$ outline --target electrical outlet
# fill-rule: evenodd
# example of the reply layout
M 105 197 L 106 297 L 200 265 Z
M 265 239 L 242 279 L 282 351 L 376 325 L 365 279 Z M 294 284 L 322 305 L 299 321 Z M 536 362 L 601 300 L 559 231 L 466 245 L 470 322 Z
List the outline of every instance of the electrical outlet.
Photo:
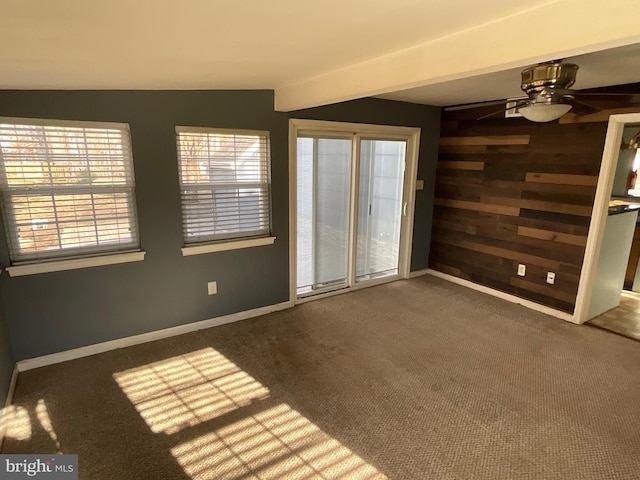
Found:
M 211 281 L 213 282 L 208 282 L 207 287 L 208 291 L 208 295 L 213 295 L 217 294 L 217 282 L 215 281 Z
M 522 264 L 519 264 L 518 266 L 517 275 L 520 276 L 525 276 L 526 274 L 526 265 Z
M 552 284 L 552 286 L 555 282 L 555 273 L 553 272 L 548 272 L 547 275 L 547 280 L 546 280 L 548 284 Z

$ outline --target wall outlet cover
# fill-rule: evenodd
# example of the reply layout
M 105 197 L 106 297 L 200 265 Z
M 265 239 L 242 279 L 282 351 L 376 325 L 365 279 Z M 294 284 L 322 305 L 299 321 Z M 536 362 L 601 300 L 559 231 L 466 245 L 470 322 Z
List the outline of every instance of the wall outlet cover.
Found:
M 215 281 L 211 281 L 213 282 L 208 282 L 207 287 L 208 291 L 208 295 L 213 295 L 217 294 L 217 282 Z

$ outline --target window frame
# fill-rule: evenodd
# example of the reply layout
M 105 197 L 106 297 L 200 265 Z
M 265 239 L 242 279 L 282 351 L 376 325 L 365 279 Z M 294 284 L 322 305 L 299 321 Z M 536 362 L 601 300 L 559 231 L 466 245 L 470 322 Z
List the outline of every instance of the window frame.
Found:
M 145 253 L 141 249 L 135 190 L 135 176 L 130 128 L 128 123 L 13 117 L 0 117 L 0 124 L 50 127 L 57 128 L 111 129 L 120 131 L 126 172 L 124 184 L 86 185 L 33 185 L 9 186 L 2 149 L 0 147 L 0 201 L 11 266 L 6 268 L 11 276 L 23 275 L 143 260 Z M 27 196 L 50 196 L 53 203 L 56 195 L 103 195 L 111 193 L 124 193 L 130 214 L 125 217 L 133 224 L 132 241 L 124 244 L 117 243 L 102 245 L 96 241 L 96 245 L 60 248 L 49 255 L 43 255 L 36 252 L 32 255 L 19 253 L 19 247 L 16 243 L 19 237 L 14 197 Z M 60 236 L 60 220 L 55 221 L 55 233 Z M 93 204 L 94 213 L 91 218 L 94 222 L 99 220 Z
M 177 125 L 175 127 L 177 160 L 180 197 L 183 248 L 181 249 L 183 256 L 186 256 L 274 244 L 276 237 L 272 235 L 272 197 L 270 132 L 265 130 L 230 129 L 224 128 Z M 257 234 L 251 233 L 245 234 L 240 231 L 217 235 L 211 235 L 209 239 L 199 240 L 189 240 L 187 236 L 187 226 L 185 218 L 185 209 L 184 196 L 191 190 L 201 189 L 215 191 L 216 187 L 216 182 L 193 184 L 182 183 L 183 171 L 180 134 L 195 134 L 245 136 L 258 136 L 265 142 L 265 158 L 260 160 L 260 170 L 265 172 L 265 182 L 224 182 L 225 186 L 235 185 L 230 188 L 260 188 L 266 190 L 266 203 L 267 207 L 266 220 L 268 227 L 266 232 Z M 259 183 L 260 187 L 254 187 Z

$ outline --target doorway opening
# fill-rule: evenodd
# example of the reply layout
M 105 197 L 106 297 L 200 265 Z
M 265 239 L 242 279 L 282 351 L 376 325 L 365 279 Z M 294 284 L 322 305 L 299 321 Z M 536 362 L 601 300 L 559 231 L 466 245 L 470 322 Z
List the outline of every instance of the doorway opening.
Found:
M 640 273 L 635 281 L 640 255 L 640 227 L 638 223 L 638 214 L 640 203 L 637 175 L 640 159 L 638 152 L 640 133 L 640 114 L 624 114 L 610 117 L 594 208 L 574 317 L 579 324 L 585 322 L 632 337 L 640 339 Z

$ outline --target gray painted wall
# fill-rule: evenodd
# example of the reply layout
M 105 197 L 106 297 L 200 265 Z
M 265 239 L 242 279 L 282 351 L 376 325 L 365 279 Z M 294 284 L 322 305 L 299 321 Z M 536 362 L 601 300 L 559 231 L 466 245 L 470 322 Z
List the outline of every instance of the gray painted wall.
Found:
M 148 254 L 143 262 L 106 266 L 12 278 L 2 278 L 8 327 L 15 359 L 20 360 L 288 301 L 288 117 L 414 126 L 423 127 L 418 177 L 427 180 L 425 190 L 418 195 L 412 261 L 412 271 L 427 267 L 432 202 L 439 129 L 439 109 L 382 100 L 369 99 L 289 114 L 273 111 L 273 91 L 0 91 L 0 116 L 30 117 L 129 123 L 132 137 L 138 217 L 142 247 Z M 271 137 L 272 197 L 272 230 L 277 239 L 275 245 L 186 257 L 181 256 L 182 238 L 175 136 L 175 125 L 184 125 L 269 130 Z M 3 234 L 0 243 L 0 262 L 8 265 L 6 242 Z M 218 295 L 207 296 L 206 282 L 218 281 Z
M 4 306 L 2 300 L 1 284 L 0 287 L 0 409 L 3 408 L 8 391 L 14 366 L 14 362 L 11 348 L 9 338 L 7 333 Z M 2 276 L 3 277 L 7 276 L 5 272 Z

